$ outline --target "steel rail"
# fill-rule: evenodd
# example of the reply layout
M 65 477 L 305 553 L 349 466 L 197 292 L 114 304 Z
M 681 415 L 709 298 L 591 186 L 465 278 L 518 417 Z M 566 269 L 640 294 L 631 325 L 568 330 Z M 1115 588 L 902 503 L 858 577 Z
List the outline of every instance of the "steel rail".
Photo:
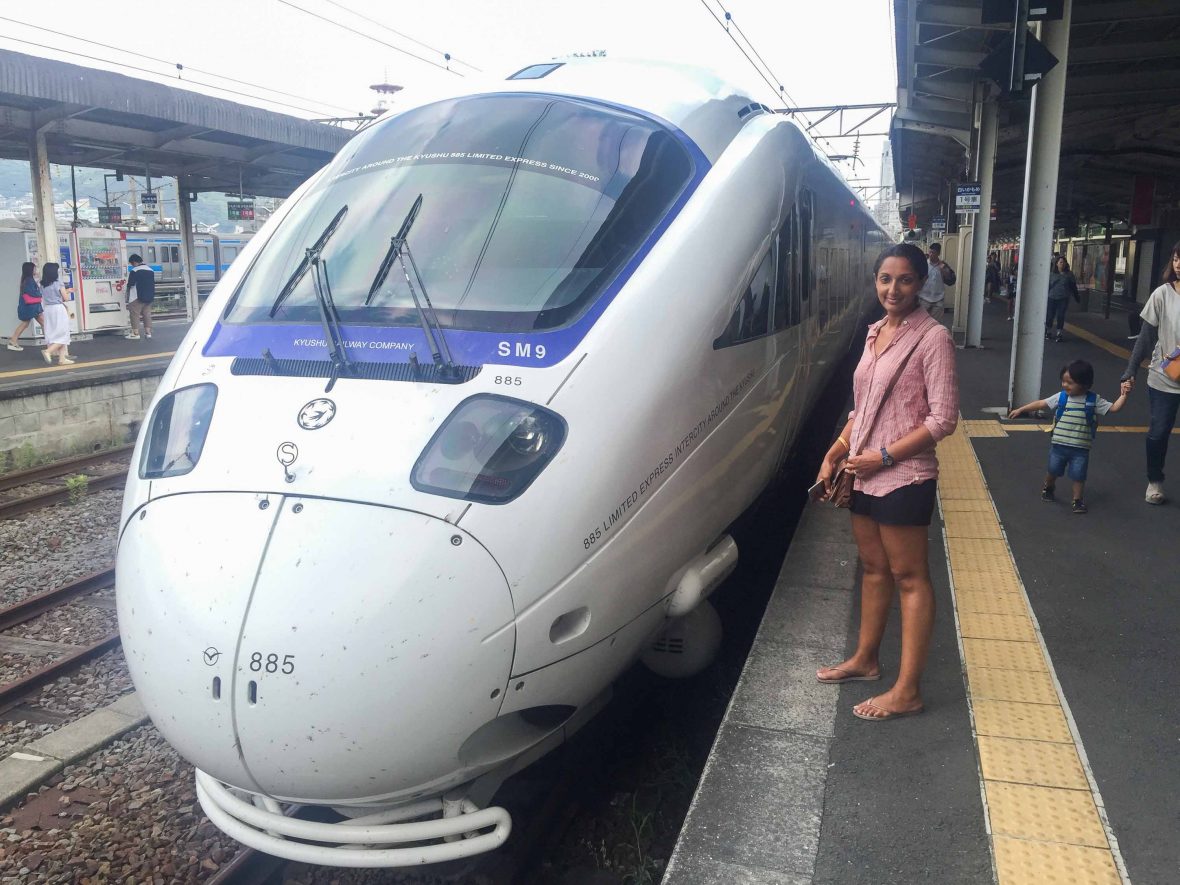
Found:
M 81 468 L 130 453 L 135 447 L 131 444 L 65 459 L 23 470 L 0 475 L 0 492 L 31 483 L 59 477 L 74 472 Z
M 9 519 L 38 509 L 69 500 L 76 492 L 66 488 L 20 498 L 0 503 L 0 519 Z M 89 478 L 87 489 L 91 491 L 122 487 L 126 482 L 128 472 L 126 468 L 120 471 Z
M 82 648 L 20 678 L 0 687 L 0 712 L 6 711 L 22 702 L 26 696 L 68 672 L 74 670 L 120 644 L 120 635 L 116 632 L 89 646 Z
M 57 588 L 36 595 L 30 596 L 12 605 L 0 609 L 0 632 L 27 621 L 59 606 L 70 600 L 112 586 L 114 579 L 114 568 L 107 568 L 83 577 Z

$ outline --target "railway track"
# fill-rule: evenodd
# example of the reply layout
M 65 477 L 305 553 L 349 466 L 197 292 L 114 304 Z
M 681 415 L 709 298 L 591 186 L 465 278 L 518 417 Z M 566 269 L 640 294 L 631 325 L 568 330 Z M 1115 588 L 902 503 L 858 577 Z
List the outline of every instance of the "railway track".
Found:
M 119 635 L 116 630 L 94 642 L 79 647 L 20 677 L 0 686 L 0 714 L 18 705 L 33 692 L 63 675 L 72 672 L 120 643 Z M 29 597 L 0 610 L 0 644 L 6 631 L 77 599 L 112 586 L 114 582 L 114 568 L 107 568 L 44 593 Z
M 6 474 L 0 477 L 0 515 L 0 519 L 9 519 L 48 506 L 67 501 L 74 492 L 65 486 L 66 478 L 80 474 L 87 477 L 87 490 L 119 488 L 126 484 L 127 468 L 103 473 L 92 469 L 97 465 L 129 456 L 134 446 L 127 445 Z M 52 489 L 25 495 L 11 494 L 22 487 L 37 484 L 54 485 Z

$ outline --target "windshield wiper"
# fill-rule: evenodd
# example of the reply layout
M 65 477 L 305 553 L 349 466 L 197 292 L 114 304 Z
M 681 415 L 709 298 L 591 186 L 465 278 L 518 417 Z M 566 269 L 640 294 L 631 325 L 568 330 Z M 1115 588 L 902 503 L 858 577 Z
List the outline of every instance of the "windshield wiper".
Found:
M 312 246 L 306 250 L 304 257 L 279 292 L 269 311 L 269 315 L 272 319 L 279 309 L 312 265 L 309 257 L 314 253 L 317 257 L 336 230 L 348 211 L 348 205 L 344 204 L 328 224 Z
M 424 197 L 419 194 L 397 232 L 391 239 L 390 246 L 382 260 L 365 301 L 368 307 L 384 283 L 395 261 L 400 263 L 414 306 L 431 351 L 433 361 L 442 379 L 451 380 L 458 376 L 456 368 L 432 304 L 408 243 L 408 235 L 420 211 Z M 422 294 L 421 302 L 410 274 L 411 268 Z M 409 258 L 409 268 L 405 261 Z
M 312 246 L 306 249 L 304 257 L 279 292 L 269 312 L 269 316 L 273 317 L 307 272 L 311 271 L 321 324 L 329 351 L 331 370 L 325 392 L 331 391 L 342 370 L 350 376 L 355 373 L 346 352 L 340 318 L 332 297 L 326 261 L 321 258 L 323 250 L 350 208 L 345 203 L 321 233 Z M 268 366 L 273 359 L 267 350 L 263 358 L 269 357 Z
M 342 370 L 351 377 L 355 372 L 347 353 L 340 319 L 331 292 L 327 262 L 320 257 L 321 245 L 308 248 L 305 258 L 310 268 L 322 325 L 329 350 L 331 369 L 325 392 L 330 392 Z

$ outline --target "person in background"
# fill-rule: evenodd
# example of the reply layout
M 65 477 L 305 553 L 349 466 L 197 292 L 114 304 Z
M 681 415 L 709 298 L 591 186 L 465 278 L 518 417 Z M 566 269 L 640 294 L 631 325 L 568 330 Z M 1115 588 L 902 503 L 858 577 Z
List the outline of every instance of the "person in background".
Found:
M 937 493 L 938 465 L 934 445 L 956 429 L 959 410 L 954 345 L 948 330 L 919 307 L 919 295 L 928 272 L 926 257 L 911 243 L 886 247 L 877 259 L 874 271 L 876 291 L 886 317 L 869 326 L 863 354 L 853 377 L 854 408 L 843 430 L 824 458 L 817 478 L 830 496 L 837 462 L 845 456 L 855 478 L 850 508 L 852 528 L 863 570 L 859 638 L 853 657 L 817 671 L 817 681 L 827 684 L 880 680 L 879 651 L 895 591 L 899 594 L 902 632 L 900 664 L 895 684 L 886 692 L 854 706 L 853 715 L 875 722 L 922 712 L 920 685 L 934 622 L 935 601 L 928 563 L 928 533 Z
M 140 339 L 140 326 L 142 321 L 143 336 L 149 339 L 152 337 L 151 306 L 155 296 L 155 274 L 151 267 L 144 264 L 141 255 L 133 254 L 128 257 L 131 268 L 127 281 L 128 311 L 130 316 L 131 330 L 125 337 L 132 340 Z
M 955 271 L 941 259 L 941 243 L 930 243 L 927 254 L 929 273 L 919 295 L 921 306 L 925 307 L 933 318 L 940 321 L 945 311 L 944 300 L 946 286 L 954 285 L 956 281 Z
M 985 274 L 985 301 L 990 303 L 992 299 L 999 296 L 1001 286 L 1000 267 L 998 259 L 993 252 L 989 257 L 986 265 Z
M 77 361 L 69 355 L 68 349 L 70 341 L 70 320 L 73 316 L 67 308 L 65 302 L 73 300 L 72 292 L 58 280 L 59 268 L 57 263 L 48 262 L 43 266 L 41 279 L 42 301 L 44 310 L 43 323 L 47 347 L 42 351 L 46 363 L 52 363 L 56 354 L 60 365 L 72 364 Z
M 1173 248 L 1163 274 L 1162 283 L 1149 297 L 1141 313 L 1142 324 L 1122 379 L 1134 385 L 1137 370 L 1144 359 L 1150 354 L 1147 380 L 1150 411 L 1150 422 L 1146 440 L 1147 484 L 1145 502 L 1157 505 L 1165 503 L 1163 469 L 1169 441 L 1180 407 L 1180 381 L 1174 380 L 1167 371 L 1180 356 L 1180 241 Z
M 10 337 L 6 347 L 11 351 L 22 351 L 23 347 L 19 343 L 19 339 L 34 319 L 45 329 L 41 318 L 43 313 L 42 298 L 42 291 L 36 279 L 36 268 L 33 262 L 23 262 L 21 269 L 20 289 L 18 299 L 18 318 L 20 322 Z
M 1080 297 L 1076 280 L 1067 261 L 1062 255 L 1055 259 L 1051 272 L 1048 291 L 1048 306 L 1045 325 L 1045 339 L 1061 343 L 1069 297 L 1080 303 Z M 1051 329 L 1056 323 L 1056 332 L 1054 337 Z
M 1113 403 L 1091 392 L 1095 375 L 1092 365 L 1085 360 L 1075 360 L 1060 370 L 1061 390 L 1045 399 L 1031 402 L 1011 411 L 1007 418 L 1014 419 L 1040 408 L 1057 414 L 1051 439 L 1047 470 L 1040 498 L 1047 502 L 1054 501 L 1056 480 L 1068 472 L 1072 485 L 1072 513 L 1085 514 L 1088 509 L 1083 497 L 1091 445 L 1097 429 L 1097 416 L 1121 411 L 1130 390 L 1129 381 L 1121 381 L 1120 395 Z

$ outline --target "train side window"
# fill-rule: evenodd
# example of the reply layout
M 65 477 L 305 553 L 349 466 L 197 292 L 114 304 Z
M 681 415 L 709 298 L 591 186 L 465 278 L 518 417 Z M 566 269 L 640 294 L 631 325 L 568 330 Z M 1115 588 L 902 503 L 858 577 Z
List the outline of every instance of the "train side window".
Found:
M 152 264 L 156 263 L 156 251 L 154 246 L 151 246 L 146 249 L 146 255 L 147 263 Z
M 171 261 L 175 263 L 180 263 L 179 246 L 170 246 L 171 257 Z
M 227 246 L 222 246 L 222 264 L 227 265 L 231 264 L 237 255 L 237 247 Z
M 714 343 L 714 349 L 730 346 L 764 336 L 769 333 L 770 309 L 774 297 L 775 255 L 776 250 L 772 247 L 766 254 L 740 297 L 725 331 Z

